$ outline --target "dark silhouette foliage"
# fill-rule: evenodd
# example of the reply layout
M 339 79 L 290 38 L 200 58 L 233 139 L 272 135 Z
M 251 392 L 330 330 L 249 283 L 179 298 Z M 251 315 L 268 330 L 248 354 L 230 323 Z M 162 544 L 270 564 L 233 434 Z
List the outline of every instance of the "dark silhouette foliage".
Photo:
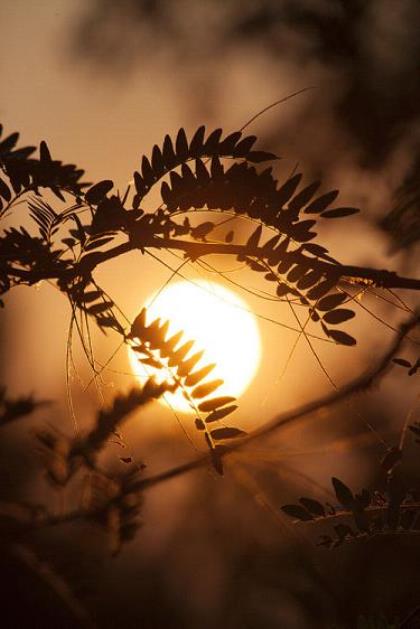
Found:
M 318 240 L 317 221 L 343 219 L 359 211 L 336 203 L 339 191 L 323 191 L 320 182 L 303 182 L 303 176 L 297 173 L 277 179 L 270 163 L 278 157 L 254 147 L 257 138 L 238 131 L 225 135 L 220 128 L 208 133 L 202 125 L 189 139 L 182 128 L 173 140 L 167 135 L 161 146 L 154 145 L 151 157 L 143 156 L 133 176 L 134 186 L 121 195 L 115 191 L 111 178 L 91 184 L 83 180 L 84 170 L 52 158 L 47 144 L 43 140 L 35 157 L 35 147 L 16 148 L 19 135 L 12 133 L 0 142 L 0 177 L 1 215 L 10 221 L 0 239 L 0 289 L 3 296 L 16 285 L 34 285 L 43 280 L 53 281 L 68 301 L 74 315 L 79 312 L 94 321 L 103 333 L 113 333 L 132 349 L 141 364 L 172 375 L 160 384 L 151 376 L 142 387 L 117 395 L 110 407 L 100 410 L 89 432 L 68 437 L 55 428 L 37 431 L 36 437 L 46 476 L 59 492 L 83 469 L 90 475 L 89 493 L 79 508 L 54 515 L 46 507 L 24 504 L 2 505 L 0 522 L 8 540 L 24 541 L 29 533 L 72 521 L 91 521 L 107 531 L 114 554 L 137 534 L 144 491 L 168 479 L 209 464 L 222 476 L 225 458 L 259 438 L 318 409 L 328 407 L 358 391 L 364 390 L 381 377 L 392 361 L 413 377 L 420 366 L 396 355 L 408 333 L 418 325 L 419 315 L 414 312 L 376 367 L 334 393 L 280 416 L 248 433 L 229 420 L 238 406 L 234 397 L 217 393 L 223 381 L 212 377 L 213 364 L 196 367 L 204 353 L 180 331 L 169 336 L 169 321 L 149 320 L 144 308 L 132 322 L 125 320 L 115 303 L 96 281 L 95 270 L 105 262 L 130 251 L 175 250 L 183 252 L 185 260 L 196 261 L 209 254 L 230 254 L 265 280 L 274 299 L 302 307 L 327 340 L 338 345 L 353 346 L 357 339 L 340 327 L 356 315 L 352 290 L 368 287 L 420 290 L 420 279 L 401 277 L 391 271 L 340 264 Z M 332 549 L 348 541 L 365 540 L 377 536 L 417 533 L 420 529 L 420 488 L 407 488 L 397 468 L 404 454 L 402 443 L 389 449 L 380 465 L 384 487 L 354 492 L 340 478 L 331 478 L 337 504 L 326 504 L 306 495 L 281 510 L 296 521 L 328 527 L 318 543 Z M 194 428 L 203 435 L 206 451 L 200 457 L 155 476 L 144 476 L 144 466 L 133 466 L 132 456 L 120 457 L 128 470 L 118 476 L 99 467 L 99 455 L 129 415 L 167 393 L 180 390 L 194 412 Z M 36 410 L 42 403 L 31 396 L 13 400 L 0 390 L 0 428 Z M 236 235 L 234 228 L 221 236 L 216 219 L 220 215 L 247 220 L 252 229 L 246 237 Z M 15 203 L 25 199 L 34 230 L 15 223 Z M 161 203 L 157 209 L 147 208 L 148 195 L 155 186 L 160 186 Z M 420 435 L 418 422 L 408 426 L 415 438 Z M 203 208 L 213 219 L 197 222 Z

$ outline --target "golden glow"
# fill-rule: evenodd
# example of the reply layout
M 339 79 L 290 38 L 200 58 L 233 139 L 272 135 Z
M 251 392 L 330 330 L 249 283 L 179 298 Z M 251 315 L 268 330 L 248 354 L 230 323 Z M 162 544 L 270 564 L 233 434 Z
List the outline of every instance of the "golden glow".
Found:
M 205 354 L 194 370 L 210 363 L 217 363 L 207 380 L 222 378 L 225 382 L 213 395 L 228 395 L 239 396 L 249 385 L 259 365 L 260 359 L 260 336 L 256 318 L 248 309 L 247 304 L 233 292 L 216 283 L 197 279 L 194 283 L 182 281 L 171 284 L 156 297 L 149 300 L 147 324 L 159 317 L 163 321 L 170 320 L 169 336 L 183 329 L 184 335 L 181 343 L 191 339 L 196 342 L 189 355 L 203 349 Z M 165 395 L 165 402 L 177 411 L 192 412 L 181 391 Z M 135 353 L 130 348 L 129 357 L 133 372 L 143 382 L 145 374 L 157 373 L 153 368 L 142 366 L 138 361 Z

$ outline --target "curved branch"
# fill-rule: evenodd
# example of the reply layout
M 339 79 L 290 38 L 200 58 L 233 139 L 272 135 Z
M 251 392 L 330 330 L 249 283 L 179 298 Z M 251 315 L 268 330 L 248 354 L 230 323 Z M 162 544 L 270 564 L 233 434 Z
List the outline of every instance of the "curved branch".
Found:
M 230 255 L 243 255 L 261 258 L 267 257 L 263 247 L 249 247 L 244 244 L 212 243 L 188 241 L 180 239 L 163 238 L 154 236 L 142 242 L 142 248 L 174 249 L 184 252 L 192 261 L 209 254 Z M 339 275 L 357 280 L 367 280 L 372 282 L 377 286 L 385 288 L 396 288 L 414 290 L 420 290 L 420 279 L 401 277 L 394 272 L 390 271 L 350 265 L 335 264 L 317 259 L 317 266 L 326 271 L 336 270 Z M 81 272 L 91 272 L 98 265 L 130 251 L 134 248 L 132 243 L 127 242 L 104 252 L 95 252 L 86 256 L 81 263 L 80 268 Z

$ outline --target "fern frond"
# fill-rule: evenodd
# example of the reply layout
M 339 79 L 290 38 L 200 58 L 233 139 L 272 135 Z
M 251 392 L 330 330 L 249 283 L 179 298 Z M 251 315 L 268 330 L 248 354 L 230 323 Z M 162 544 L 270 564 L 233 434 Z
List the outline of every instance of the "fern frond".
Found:
M 189 143 L 184 128 L 179 130 L 174 144 L 169 135 L 166 134 L 162 149 L 155 145 L 153 148 L 151 160 L 143 156 L 141 164 L 141 171 L 134 171 L 134 180 L 136 191 L 133 207 L 138 208 L 141 201 L 155 183 L 169 172 L 190 160 L 215 157 L 228 157 L 245 159 L 249 162 L 258 163 L 278 158 L 273 154 L 262 151 L 251 150 L 257 139 L 254 135 L 242 138 L 242 132 L 234 132 L 222 139 L 222 129 L 216 129 L 205 139 L 205 127 L 201 126 L 197 130 Z
M 194 341 L 183 339 L 183 332 L 178 332 L 168 337 L 169 322 L 157 319 L 146 325 L 147 311 L 144 307 L 133 323 L 128 337 L 131 343 L 132 350 L 136 352 L 139 362 L 160 370 L 165 374 L 169 371 L 175 387 L 180 389 L 196 415 L 195 426 L 198 431 L 203 432 L 205 440 L 211 452 L 213 464 L 219 474 L 223 472 L 222 462 L 219 456 L 224 441 L 243 436 L 245 432 L 237 428 L 224 426 L 214 427 L 215 423 L 220 421 L 236 410 L 235 398 L 231 396 L 212 396 L 224 382 L 220 379 L 210 380 L 206 379 L 214 369 L 215 364 L 209 364 L 197 369 L 197 365 L 203 356 L 203 351 L 194 352 Z

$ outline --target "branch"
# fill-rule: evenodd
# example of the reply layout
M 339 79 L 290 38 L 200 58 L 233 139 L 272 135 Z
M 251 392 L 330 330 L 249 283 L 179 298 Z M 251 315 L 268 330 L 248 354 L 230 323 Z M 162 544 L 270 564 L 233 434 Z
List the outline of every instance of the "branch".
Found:
M 399 350 L 405 338 L 420 322 L 420 312 L 416 312 L 411 318 L 402 324 L 392 344 L 374 368 L 359 376 L 337 391 L 301 406 L 293 410 L 282 413 L 233 445 L 225 447 L 220 456 L 222 457 L 242 448 L 250 443 L 274 432 L 283 427 L 300 421 L 308 415 L 325 408 L 332 406 L 356 393 L 364 392 L 384 376 L 392 359 Z M 196 459 L 140 481 L 134 487 L 136 491 L 143 490 L 209 464 L 211 459 L 205 455 Z
M 191 259 L 195 260 L 206 255 L 214 254 L 225 255 L 243 255 L 260 258 L 265 258 L 267 254 L 263 247 L 249 247 L 245 244 L 211 243 L 187 241 L 180 239 L 161 238 L 154 236 L 142 243 L 142 248 L 174 249 L 182 251 Z M 333 269 L 343 277 L 353 278 L 357 280 L 370 280 L 378 287 L 420 290 L 420 279 L 401 277 L 394 272 L 390 271 L 350 265 L 335 264 L 317 259 L 317 266 L 327 272 Z M 91 272 L 98 265 L 130 251 L 134 248 L 132 243 L 128 242 L 104 252 L 95 252 L 84 257 L 79 268 L 81 272 Z

